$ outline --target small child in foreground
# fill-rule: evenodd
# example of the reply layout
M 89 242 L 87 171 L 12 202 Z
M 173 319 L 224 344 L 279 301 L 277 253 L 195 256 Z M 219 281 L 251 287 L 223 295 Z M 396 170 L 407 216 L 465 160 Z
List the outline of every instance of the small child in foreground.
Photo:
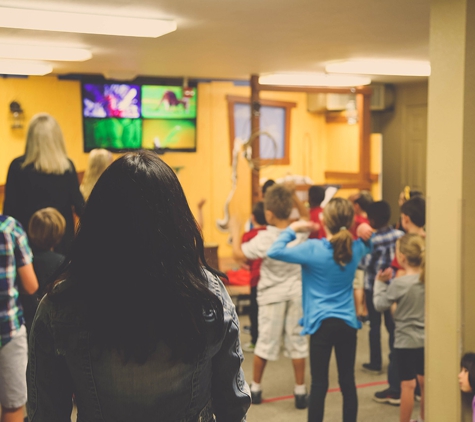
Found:
M 374 306 L 377 311 L 382 312 L 388 310 L 394 302 L 398 304 L 394 314 L 395 328 L 395 334 L 394 347 L 399 377 L 401 382 L 400 422 L 424 422 L 424 351 L 425 329 L 425 288 L 424 281 L 425 253 L 425 241 L 421 236 L 414 234 L 406 234 L 397 240 L 397 247 L 396 251 L 399 263 L 405 270 L 404 276 L 393 279 L 389 285 L 380 279 L 382 271 L 378 273 L 374 287 Z M 410 420 L 414 404 L 414 394 L 416 386 L 416 378 L 421 391 L 420 416 L 419 420 Z
M 465 393 L 469 393 L 473 395 L 475 391 L 475 353 L 467 353 L 462 356 L 461 362 L 461 371 L 458 375 L 458 378 L 461 391 Z M 472 421 L 475 422 L 475 395 L 472 401 Z

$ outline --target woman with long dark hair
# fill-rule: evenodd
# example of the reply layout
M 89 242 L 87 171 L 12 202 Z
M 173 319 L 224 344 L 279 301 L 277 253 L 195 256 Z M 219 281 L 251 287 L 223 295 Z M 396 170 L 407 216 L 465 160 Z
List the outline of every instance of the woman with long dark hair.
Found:
M 71 397 L 74 392 L 78 409 L 78 420 L 143 422 L 158 421 L 208 422 L 213 420 L 230 422 L 244 420 L 250 401 L 250 394 L 241 369 L 242 353 L 239 341 L 239 326 L 234 307 L 216 271 L 207 265 L 203 251 L 203 240 L 175 173 L 155 153 L 142 151 L 127 154 L 113 163 L 99 179 L 90 196 L 62 278 L 40 304 L 32 327 L 28 376 L 29 390 L 28 413 L 31 421 L 67 421 L 71 412 Z

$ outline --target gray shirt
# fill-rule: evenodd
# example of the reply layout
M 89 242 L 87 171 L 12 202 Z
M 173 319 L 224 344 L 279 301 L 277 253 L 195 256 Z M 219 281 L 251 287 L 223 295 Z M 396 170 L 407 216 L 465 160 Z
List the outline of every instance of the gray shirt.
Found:
M 424 347 L 425 308 L 424 303 L 425 292 L 424 285 L 419 279 L 419 274 L 407 275 L 392 280 L 389 285 L 383 282 L 376 281 L 374 285 L 374 294 L 373 299 L 374 305 L 377 311 L 381 312 L 390 308 L 393 303 L 397 303 L 397 308 L 394 314 L 395 328 L 395 348 L 420 348 Z

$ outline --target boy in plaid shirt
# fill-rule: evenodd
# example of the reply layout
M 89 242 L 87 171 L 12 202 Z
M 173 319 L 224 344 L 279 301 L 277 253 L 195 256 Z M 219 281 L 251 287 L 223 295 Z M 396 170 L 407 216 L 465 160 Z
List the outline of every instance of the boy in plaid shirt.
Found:
M 389 226 L 391 210 L 389 204 L 385 201 L 377 201 L 368 206 L 367 214 L 370 225 L 375 231 L 373 238 L 373 252 L 365 258 L 365 274 L 364 279 L 366 300 L 370 325 L 369 341 L 370 345 L 370 362 L 363 364 L 363 370 L 374 373 L 381 373 L 382 366 L 381 345 L 381 322 L 383 313 L 386 328 L 389 334 L 389 343 L 391 352 L 389 356 L 388 377 L 389 388 L 380 392 L 375 392 L 374 401 L 396 405 L 400 404 L 400 385 L 392 355 L 394 340 L 394 323 L 390 309 L 382 313 L 376 311 L 373 302 L 373 288 L 376 277 L 379 271 L 383 271 L 390 267 L 395 255 L 396 240 L 405 233 Z
M 11 217 L 0 215 L 0 402 L 2 409 L 2 416 L 1 421 L 7 420 L 13 422 L 23 422 L 23 408 L 27 399 L 26 375 L 27 357 L 27 338 L 22 309 L 18 299 L 20 286 L 25 293 L 33 294 L 38 288 L 38 282 L 32 264 L 32 255 L 26 235 L 20 223 Z

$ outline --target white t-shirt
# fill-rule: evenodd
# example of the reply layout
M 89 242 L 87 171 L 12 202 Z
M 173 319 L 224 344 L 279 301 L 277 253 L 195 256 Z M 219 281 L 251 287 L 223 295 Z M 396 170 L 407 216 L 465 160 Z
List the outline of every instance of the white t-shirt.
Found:
M 247 258 L 251 260 L 261 258 L 263 259 L 260 270 L 260 278 L 257 287 L 257 300 L 259 305 L 263 305 L 286 301 L 292 298 L 300 297 L 302 293 L 301 278 L 301 266 L 298 264 L 292 264 L 272 259 L 267 256 L 267 252 L 279 235 L 284 230 L 269 225 L 266 230 L 259 231 L 257 235 L 249 241 L 241 245 L 242 251 Z M 309 233 L 298 233 L 297 238 L 286 246 L 291 247 L 303 242 L 308 238 Z

